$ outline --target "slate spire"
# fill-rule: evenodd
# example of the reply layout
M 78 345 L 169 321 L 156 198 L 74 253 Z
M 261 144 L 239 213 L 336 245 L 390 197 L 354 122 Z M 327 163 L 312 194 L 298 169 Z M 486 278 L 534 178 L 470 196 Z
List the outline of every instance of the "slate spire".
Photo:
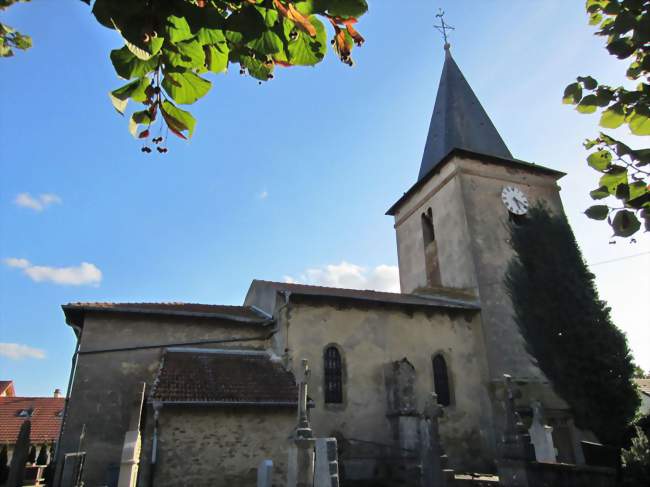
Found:
M 418 181 L 427 175 L 452 149 L 463 149 L 477 153 L 512 159 L 512 155 L 474 93 L 451 55 L 447 42 L 445 47 L 445 60 L 443 68 L 420 169 Z

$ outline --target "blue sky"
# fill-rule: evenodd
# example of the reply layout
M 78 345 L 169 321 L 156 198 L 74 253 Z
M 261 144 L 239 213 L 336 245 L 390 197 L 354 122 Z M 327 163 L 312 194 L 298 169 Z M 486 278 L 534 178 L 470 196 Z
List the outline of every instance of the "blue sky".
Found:
M 610 232 L 606 225 L 588 220 L 582 213 L 591 203 L 587 193 L 596 186 L 596 173 L 585 167 L 582 140 L 597 133 L 597 117 L 580 115 L 560 102 L 564 86 L 583 73 L 618 85 L 626 66 L 608 55 L 588 24 L 581 1 L 403 1 L 370 0 L 370 12 L 357 26 L 368 42 L 353 54 L 357 64 L 352 70 L 329 55 L 319 67 L 280 70 L 272 82 L 259 86 L 254 79 L 240 77 L 236 69 L 215 77 L 212 92 L 192 109 L 199 122 L 192 142 L 171 141 L 168 155 L 143 155 L 127 130 L 127 122 L 112 109 L 106 93 L 121 85 L 108 59 L 109 50 L 120 46 L 119 36 L 95 22 L 88 7 L 79 0 L 36 1 L 11 7 L 1 20 L 33 36 L 35 48 L 1 61 L 0 118 L 0 259 L 27 259 L 0 265 L 0 342 L 25 346 L 0 350 L 0 378 L 13 379 L 20 395 L 49 395 L 55 387 L 65 388 L 75 339 L 59 305 L 73 301 L 177 301 L 240 304 L 252 278 L 282 280 L 288 277 L 309 282 L 390 288 L 397 260 L 392 222 L 383 212 L 415 182 L 444 56 L 440 37 L 433 27 L 438 6 L 445 9 L 448 22 L 457 28 L 451 38 L 453 55 L 515 157 L 553 167 L 569 173 L 561 182 L 564 206 L 588 262 L 593 264 L 601 296 L 611 304 L 615 321 L 627 334 L 638 364 L 650 370 L 650 335 L 646 302 L 650 291 L 650 239 L 643 235 L 634 246 L 624 242 L 608 245 Z M 644 142 L 621 130 L 618 134 L 636 147 Z M 87 284 L 57 284 L 40 277 Z M 644 254 L 610 263 L 601 262 Z

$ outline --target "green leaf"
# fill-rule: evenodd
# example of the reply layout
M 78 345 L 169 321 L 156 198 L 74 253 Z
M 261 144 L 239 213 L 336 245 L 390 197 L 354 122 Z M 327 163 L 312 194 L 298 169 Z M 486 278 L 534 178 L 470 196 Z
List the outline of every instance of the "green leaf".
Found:
M 596 13 L 590 14 L 589 25 L 598 25 L 602 20 L 602 14 Z
M 627 210 L 620 210 L 615 215 L 611 223 L 615 236 L 624 237 L 629 237 L 639 230 L 641 225 L 634 212 Z
M 294 40 L 289 40 L 287 51 L 287 57 L 290 64 L 310 66 L 317 64 L 324 58 L 327 48 L 327 35 L 324 26 L 320 20 L 313 15 L 307 18 L 316 30 L 316 36 L 312 37 L 300 30 L 296 31 L 296 35 Z M 285 36 L 290 39 L 290 33 L 293 27 L 289 22 L 284 23 Z
M 599 181 L 599 186 L 606 186 L 611 194 L 615 194 L 617 188 L 619 184 L 627 184 L 627 171 L 625 167 L 619 166 L 611 166 L 608 172 L 601 177 Z
M 596 152 L 589 155 L 587 159 L 589 166 L 599 171 L 603 172 L 609 168 L 611 164 L 612 156 L 610 152 L 606 150 L 600 150 Z
M 602 186 L 598 188 L 594 190 L 593 190 L 589 193 L 592 199 L 597 200 L 599 200 L 607 197 L 611 195 L 610 194 L 607 187 L 606 186 Z
M 581 99 L 576 108 L 577 111 L 581 113 L 586 114 L 594 113 L 597 109 L 597 97 L 594 95 L 588 95 Z
M 161 111 L 165 121 L 169 127 L 174 133 L 182 138 L 186 138 L 183 132 L 187 132 L 189 137 L 192 137 L 196 123 L 196 121 L 190 113 L 177 107 L 167 100 L 162 103 Z
M 601 127 L 613 129 L 617 128 L 623 124 L 625 120 L 625 115 L 624 115 L 622 106 L 620 103 L 616 103 L 602 113 L 601 118 L 599 123 Z
M 211 82 L 202 78 L 194 73 L 189 71 L 183 72 L 166 72 L 162 82 L 162 86 L 175 102 L 183 104 L 191 104 L 207 94 L 211 87 Z
M 628 124 L 631 131 L 635 135 L 643 136 L 646 135 L 650 135 L 650 118 L 647 113 L 642 113 L 638 107 L 632 113 L 628 120 Z
M 129 130 L 131 134 L 136 138 L 138 134 L 138 126 L 141 124 L 151 124 L 152 120 L 150 114 L 148 110 L 141 110 L 133 113 L 129 121 Z
M 141 102 L 146 99 L 145 90 L 149 84 L 149 80 L 146 76 L 137 80 L 131 82 L 117 89 L 110 92 L 109 96 L 114 107 L 120 114 L 123 114 L 128 102 L 129 97 L 137 101 Z
M 629 184 L 629 200 L 631 201 L 644 196 L 650 193 L 648 189 L 648 184 L 643 181 L 638 181 L 633 183 Z
M 605 220 L 609 213 L 609 207 L 606 205 L 594 205 L 589 208 L 584 212 L 590 219 L 599 220 Z
M 630 190 L 629 185 L 625 183 L 621 183 L 616 187 L 616 191 L 615 194 L 616 198 L 621 200 L 625 202 L 629 199 L 630 194 Z
M 198 31 L 196 37 L 199 42 L 204 45 L 211 44 L 226 44 L 226 38 L 222 29 L 202 27 Z
M 226 38 L 231 43 L 240 45 L 248 42 L 261 36 L 267 29 L 264 19 L 258 10 L 251 6 L 242 8 L 240 11 L 231 14 L 228 18 L 224 29 Z
M 155 70 L 158 64 L 158 56 L 155 56 L 146 61 L 139 59 L 125 46 L 120 49 L 110 51 L 110 57 L 113 65 L 118 75 L 127 80 L 135 78 L 140 78 Z
M 368 9 L 368 3 L 364 0 L 314 0 L 314 12 L 327 13 L 331 16 L 346 17 L 352 17 L 357 18 L 366 13 Z
M 597 87 L 598 83 L 597 82 L 594 78 L 590 76 L 585 76 L 587 77 L 578 77 L 577 80 L 582 83 L 587 90 L 593 90 Z
M 251 76 L 259 80 L 264 81 L 268 80 L 274 68 L 274 64 L 271 62 L 266 62 L 248 55 L 242 55 L 239 59 L 240 65 L 244 68 L 246 68 Z
M 223 51 L 221 46 L 217 47 L 210 45 L 205 47 L 205 57 L 206 61 L 205 63 L 207 70 L 216 73 L 224 72 L 227 68 L 228 64 L 228 52 L 224 44 Z
M 618 38 L 609 43 L 606 47 L 610 54 L 615 56 L 620 59 L 624 59 L 628 57 L 633 54 L 635 49 L 632 43 L 632 41 L 626 38 Z
M 575 104 L 579 103 L 582 97 L 582 88 L 580 83 L 572 83 L 565 88 L 564 93 L 563 100 L 562 100 L 564 104 Z
M 192 68 L 199 69 L 205 65 L 205 53 L 201 44 L 196 40 L 192 40 L 188 41 L 180 42 L 174 45 L 166 46 L 163 50 L 163 54 L 171 66 L 175 67 Z
M 167 38 L 171 43 L 175 43 L 187 40 L 193 37 L 190 27 L 187 21 L 184 17 L 179 17 L 171 14 L 165 21 L 165 33 Z

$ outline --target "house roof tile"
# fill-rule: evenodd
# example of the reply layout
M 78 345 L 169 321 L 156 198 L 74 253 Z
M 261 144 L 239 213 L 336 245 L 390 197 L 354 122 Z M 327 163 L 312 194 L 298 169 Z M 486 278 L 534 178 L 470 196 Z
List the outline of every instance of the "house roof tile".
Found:
M 58 437 L 62 419 L 60 415 L 64 408 L 66 398 L 40 397 L 0 397 L 0 443 L 14 444 L 22 424 L 28 418 L 31 422 L 31 431 L 30 438 L 32 443 L 49 443 L 55 441 Z M 27 418 L 18 415 L 21 410 L 32 410 L 31 417 Z
M 264 351 L 242 350 L 223 350 L 176 348 L 168 348 L 165 353 L 159 373 L 149 399 L 167 404 L 212 405 L 297 406 L 298 391 L 293 374 L 285 370 L 283 366 Z

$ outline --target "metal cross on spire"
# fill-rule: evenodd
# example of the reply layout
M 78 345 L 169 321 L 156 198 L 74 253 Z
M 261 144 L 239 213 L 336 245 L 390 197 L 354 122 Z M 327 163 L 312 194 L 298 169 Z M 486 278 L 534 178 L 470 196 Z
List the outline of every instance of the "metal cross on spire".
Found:
M 444 18 L 444 11 L 441 9 L 439 9 L 439 13 L 434 16 L 440 19 L 441 25 L 433 25 L 443 36 L 445 42 L 444 47 L 445 49 L 449 49 L 450 45 L 448 41 L 447 31 L 455 30 L 455 28 L 445 23 Z

